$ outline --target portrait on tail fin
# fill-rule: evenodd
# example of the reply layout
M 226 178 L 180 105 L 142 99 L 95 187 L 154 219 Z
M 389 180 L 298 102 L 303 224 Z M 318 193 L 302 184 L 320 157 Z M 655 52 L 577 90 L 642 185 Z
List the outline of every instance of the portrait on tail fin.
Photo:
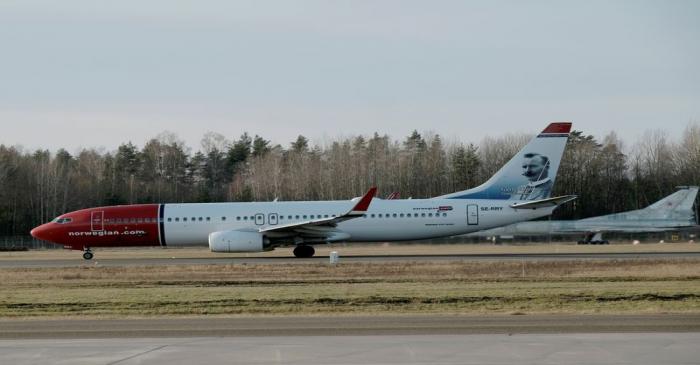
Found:
M 518 188 L 515 193 L 511 197 L 512 200 L 536 200 L 548 198 L 550 196 L 553 185 L 553 181 L 549 176 L 550 161 L 548 157 L 537 153 L 525 153 L 522 167 L 523 171 L 522 175 L 528 179 L 528 183 Z

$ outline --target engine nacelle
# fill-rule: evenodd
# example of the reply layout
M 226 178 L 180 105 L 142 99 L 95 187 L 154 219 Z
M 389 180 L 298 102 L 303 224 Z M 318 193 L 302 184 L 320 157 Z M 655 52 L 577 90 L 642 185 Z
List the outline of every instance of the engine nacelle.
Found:
M 213 252 L 258 252 L 265 251 L 269 245 L 269 241 L 260 232 L 233 231 L 221 231 L 210 233 L 208 239 L 210 250 Z

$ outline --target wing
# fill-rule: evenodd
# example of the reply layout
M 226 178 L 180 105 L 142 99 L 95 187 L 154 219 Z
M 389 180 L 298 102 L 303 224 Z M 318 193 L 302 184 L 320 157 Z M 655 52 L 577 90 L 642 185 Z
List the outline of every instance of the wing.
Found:
M 300 235 L 316 237 L 324 237 L 337 240 L 349 238 L 349 235 L 335 229 L 338 223 L 348 220 L 360 217 L 366 212 L 371 202 L 377 191 L 377 187 L 372 187 L 357 203 L 354 207 L 344 214 L 334 217 L 318 219 L 267 227 L 259 229 L 260 233 L 272 234 L 281 236 L 296 235 Z

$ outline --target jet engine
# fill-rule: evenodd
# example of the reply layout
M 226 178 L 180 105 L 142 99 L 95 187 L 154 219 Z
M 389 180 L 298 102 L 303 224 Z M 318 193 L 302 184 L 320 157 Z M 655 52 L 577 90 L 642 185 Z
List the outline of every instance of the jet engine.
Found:
M 213 252 L 260 252 L 270 249 L 270 244 L 269 240 L 259 232 L 241 231 L 232 230 L 234 231 L 221 231 L 210 233 L 208 239 L 210 250 Z

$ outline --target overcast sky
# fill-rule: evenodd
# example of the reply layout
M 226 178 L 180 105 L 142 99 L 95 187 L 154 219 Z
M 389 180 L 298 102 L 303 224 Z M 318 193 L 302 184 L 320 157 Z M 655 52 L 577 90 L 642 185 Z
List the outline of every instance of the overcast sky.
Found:
M 626 141 L 633 141 L 647 129 L 663 129 L 676 139 L 689 121 L 700 121 L 700 1 L 364 1 L 358 0 L 338 1 L 122 0 L 118 1 L 82 0 L 1 0 L 0 5 L 0 143 L 74 151 L 81 147 L 103 147 L 110 151 L 129 139 L 138 145 L 166 130 L 176 133 L 196 150 L 204 133 L 214 131 L 236 139 L 244 130 L 286 145 L 300 133 L 315 141 L 358 134 L 385 133 L 402 140 L 411 130 L 432 131 L 452 139 L 477 142 L 485 135 L 496 136 L 508 131 L 536 133 L 550 121 L 573 120 L 574 128 L 601 137 L 615 129 Z

